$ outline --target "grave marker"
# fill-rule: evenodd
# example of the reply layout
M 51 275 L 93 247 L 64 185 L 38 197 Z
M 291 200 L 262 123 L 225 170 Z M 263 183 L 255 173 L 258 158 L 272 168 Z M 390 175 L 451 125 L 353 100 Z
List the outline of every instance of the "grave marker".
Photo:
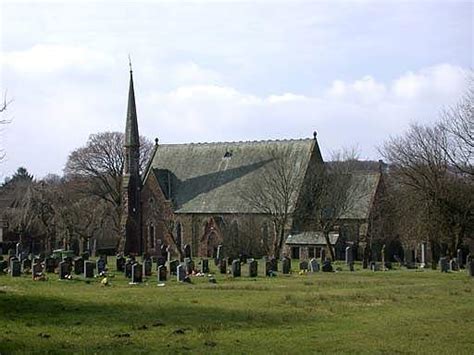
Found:
M 249 277 L 257 277 L 258 275 L 258 264 L 257 260 L 253 259 L 248 259 L 250 260 L 248 264 L 249 266 Z
M 219 269 L 221 274 L 226 274 L 227 272 L 227 263 L 225 259 L 223 258 L 219 260 Z
M 284 257 L 282 261 L 282 273 L 285 274 L 290 274 L 291 266 L 291 259 Z
M 180 263 L 179 260 L 174 260 L 169 263 L 170 273 L 170 275 L 177 275 L 177 268 Z
M 21 264 L 19 260 L 13 259 L 12 258 L 10 265 L 10 275 L 13 277 L 19 277 L 21 274 Z
M 100 274 L 106 271 L 106 261 L 102 256 L 96 261 L 97 273 Z
M 240 277 L 241 275 L 241 266 L 240 261 L 241 260 L 237 259 L 232 262 L 231 270 L 232 268 L 232 276 L 235 277 Z
M 145 259 L 143 265 L 143 274 L 146 278 L 147 277 L 151 276 L 152 272 L 152 261 L 149 257 L 148 259 Z
M 441 272 L 446 272 L 446 274 L 449 270 L 449 265 L 447 257 L 442 257 L 439 259 L 439 263 Z
M 166 281 L 167 279 L 167 269 L 165 265 L 160 265 L 158 268 L 158 282 Z
M 132 266 L 132 278 L 131 282 L 134 283 L 141 283 L 143 280 L 142 265 L 139 263 L 134 263 Z
M 308 266 L 309 266 L 307 261 L 302 261 L 299 263 L 299 267 L 300 271 L 307 270 L 308 270 Z
M 32 276 L 33 280 L 36 276 L 38 276 L 43 273 L 43 265 L 40 263 L 33 263 L 32 268 Z
M 84 272 L 84 261 L 82 257 L 78 257 L 74 259 L 74 273 L 77 275 L 83 274 Z
M 176 269 L 177 279 L 178 283 L 179 282 L 185 281 L 184 280 L 186 276 L 186 273 L 185 266 L 181 264 L 179 264 Z
M 85 260 L 84 263 L 84 277 L 87 278 L 93 278 L 94 276 L 94 269 L 95 265 L 93 261 Z
M 201 264 L 202 262 L 201 267 L 202 265 L 201 270 L 201 272 L 204 273 L 208 273 L 210 272 L 209 267 L 209 260 L 207 259 L 202 259 Z
M 320 270 L 320 265 L 315 257 L 310 260 L 309 267 L 309 271 L 313 273 L 315 272 L 319 272 Z
M 69 264 L 67 261 L 63 261 L 59 263 L 59 278 L 62 279 L 66 279 L 69 274 Z
M 117 272 L 124 272 L 125 270 L 126 258 L 121 255 L 118 255 L 116 259 L 116 268 Z
M 191 246 L 189 244 L 185 244 L 184 249 L 184 258 L 192 258 L 191 253 Z

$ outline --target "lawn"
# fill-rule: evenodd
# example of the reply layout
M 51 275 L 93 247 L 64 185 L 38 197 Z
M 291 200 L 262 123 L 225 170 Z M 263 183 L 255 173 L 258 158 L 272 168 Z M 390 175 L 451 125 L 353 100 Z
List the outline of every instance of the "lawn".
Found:
M 157 287 L 156 272 L 141 285 L 130 285 L 123 275 L 115 273 L 107 287 L 101 286 L 100 279 L 58 281 L 58 275 L 49 274 L 49 281 L 32 281 L 30 276 L 12 278 L 7 275 L 0 276 L 0 353 L 21 352 L 136 352 L 179 353 L 226 353 L 257 354 L 280 353 L 292 354 L 305 353 L 428 353 L 474 354 L 474 279 L 468 277 L 466 271 L 445 274 L 430 270 L 395 270 L 384 272 L 372 272 L 358 269 L 351 274 L 344 265 L 341 272 L 327 273 L 281 275 L 271 278 L 260 277 L 253 279 L 247 277 L 247 268 L 244 264 L 241 278 L 234 279 L 229 276 L 216 274 L 217 284 L 208 283 L 207 278 L 193 277 L 193 284 L 181 284 L 172 279 L 163 287 Z M 115 265 L 112 258 L 108 265 Z M 211 264 L 211 271 L 218 270 Z

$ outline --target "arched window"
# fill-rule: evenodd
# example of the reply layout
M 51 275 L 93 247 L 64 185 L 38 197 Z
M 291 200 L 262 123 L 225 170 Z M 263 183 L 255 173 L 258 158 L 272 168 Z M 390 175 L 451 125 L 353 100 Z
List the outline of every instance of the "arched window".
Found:
M 155 247 L 155 228 L 153 223 L 151 222 L 149 225 L 148 229 L 148 233 L 149 247 L 150 249 L 154 249 Z

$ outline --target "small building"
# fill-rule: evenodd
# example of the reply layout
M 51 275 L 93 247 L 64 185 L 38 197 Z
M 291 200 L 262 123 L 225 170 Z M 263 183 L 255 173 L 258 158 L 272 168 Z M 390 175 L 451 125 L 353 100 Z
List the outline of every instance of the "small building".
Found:
M 323 249 L 327 250 L 327 245 L 326 240 L 322 232 L 307 231 L 309 232 L 305 232 L 294 234 L 290 234 L 286 240 L 287 254 L 293 259 L 304 259 L 319 258 Z M 336 257 L 344 254 L 344 244 L 340 238 L 338 233 L 329 233 L 329 238 L 331 246 L 335 252 Z

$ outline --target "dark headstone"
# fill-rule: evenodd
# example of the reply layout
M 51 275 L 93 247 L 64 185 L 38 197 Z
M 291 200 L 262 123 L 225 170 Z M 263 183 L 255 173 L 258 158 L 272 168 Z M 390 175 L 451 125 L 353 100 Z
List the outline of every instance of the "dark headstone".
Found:
M 46 273 L 54 273 L 56 264 L 56 260 L 55 259 L 50 257 L 46 257 L 44 263 L 45 261 L 45 269 Z
M 265 259 L 265 276 L 272 276 L 273 272 L 273 266 L 272 262 L 268 259 Z
M 22 245 L 21 243 L 17 243 L 16 246 L 16 253 L 15 253 L 18 258 L 21 258 L 22 250 Z
M 32 266 L 32 277 L 33 279 L 43 273 L 43 265 L 40 263 L 33 263 Z
M 239 259 L 232 261 L 232 268 L 231 266 L 232 272 L 232 276 L 235 277 L 240 277 L 241 275 L 241 268 L 240 259 Z
M 468 274 L 472 277 L 474 277 L 474 260 L 470 259 L 468 264 L 466 264 L 466 268 L 468 272 Z
M 210 272 L 209 267 L 209 260 L 207 259 L 202 259 L 201 264 L 202 262 L 201 268 L 201 272 L 204 273 L 208 273 Z
M 347 265 L 348 265 L 353 262 L 353 255 L 352 248 L 351 246 L 347 246 L 345 250 L 345 261 Z
M 187 258 L 192 258 L 191 253 L 191 246 L 188 244 L 187 243 L 184 247 L 183 252 L 184 250 L 184 257 Z
M 125 270 L 126 258 L 121 255 L 118 255 L 116 258 L 116 268 L 117 272 L 124 272 Z
M 289 274 L 291 269 L 291 259 L 290 259 L 286 257 L 282 259 L 282 273 L 285 274 Z
M 185 270 L 187 274 L 192 274 L 192 273 L 194 270 L 194 262 L 191 258 L 187 257 L 184 260 Z
M 135 261 L 131 259 L 127 259 L 126 263 L 125 264 L 124 270 L 125 276 L 126 277 L 130 279 L 132 276 L 132 267 L 135 262 Z
M 439 263 L 441 272 L 448 272 L 449 270 L 449 263 L 447 257 L 442 257 L 439 259 Z
M 314 273 L 315 272 L 319 272 L 320 270 L 320 265 L 317 260 L 316 258 L 312 258 L 309 263 L 309 271 Z
M 170 275 L 177 275 L 177 268 L 180 263 L 179 260 L 174 260 L 169 263 L 170 273 Z
M 162 256 L 158 256 L 157 259 L 157 270 L 160 266 L 164 266 L 166 265 L 166 261 L 167 261 L 166 257 Z
M 13 277 L 19 277 L 21 274 L 21 264 L 19 260 L 12 259 L 10 265 L 10 275 Z
M 299 263 L 299 267 L 300 271 L 307 270 L 308 270 L 308 266 L 309 266 L 307 261 L 302 261 Z
M 143 280 L 143 274 L 142 270 L 143 266 L 139 263 L 138 264 L 137 262 L 132 265 L 132 277 L 131 282 L 134 283 L 141 283 Z
M 5 273 L 8 268 L 8 264 L 9 265 L 7 260 L 4 260 L 0 261 L 0 273 Z
M 70 266 L 68 262 L 67 261 L 63 261 L 59 263 L 59 278 L 62 279 L 66 279 L 69 274 L 69 270 Z
M 377 262 L 373 261 L 370 264 L 370 270 L 374 272 L 376 271 L 380 271 L 380 266 Z
M 326 257 L 326 252 L 325 248 L 321 248 L 320 255 L 321 262 L 325 261 Z
M 450 272 L 451 271 L 459 271 L 459 267 L 456 259 L 451 259 L 449 263 Z
M 257 277 L 258 275 L 258 264 L 257 260 L 251 259 L 248 264 L 249 266 L 249 277 Z
M 272 257 L 270 260 L 272 268 L 272 271 L 277 272 L 278 272 L 278 260 L 276 258 Z
M 322 265 L 322 268 L 321 268 L 323 272 L 333 272 L 333 268 L 330 260 L 325 260 Z
M 217 248 L 216 259 L 218 260 L 223 259 L 224 255 L 223 254 L 223 247 L 222 245 L 218 245 Z
M 458 249 L 457 252 L 457 260 L 459 268 L 463 268 L 464 266 L 463 253 L 461 249 Z
M 226 259 L 223 258 L 219 260 L 219 269 L 221 274 L 226 274 L 227 272 L 227 263 Z
M 97 269 L 97 273 L 100 274 L 106 271 L 106 260 L 101 256 L 96 262 Z
M 355 271 L 354 266 L 354 262 L 350 262 L 352 263 L 349 263 L 349 268 L 351 272 L 354 272 Z
M 83 274 L 84 272 L 84 261 L 82 257 L 79 257 L 74 259 L 74 273 L 77 275 Z
M 151 276 L 152 272 L 152 262 L 151 258 L 147 258 L 149 259 L 145 259 L 143 265 L 143 274 L 146 278 L 147 277 Z
M 160 265 L 158 268 L 158 280 L 159 282 L 166 281 L 167 279 L 167 269 L 165 265 Z
M 92 261 L 87 260 L 85 261 L 84 262 L 84 277 L 87 278 L 92 278 L 94 277 L 94 273 L 95 263 Z
M 179 264 L 176 269 L 177 279 L 178 282 L 183 282 L 186 276 L 186 273 L 185 266 L 181 264 Z
M 23 272 L 27 272 L 26 271 L 31 269 L 31 267 L 32 263 L 30 259 L 27 258 L 22 261 L 22 268 Z

